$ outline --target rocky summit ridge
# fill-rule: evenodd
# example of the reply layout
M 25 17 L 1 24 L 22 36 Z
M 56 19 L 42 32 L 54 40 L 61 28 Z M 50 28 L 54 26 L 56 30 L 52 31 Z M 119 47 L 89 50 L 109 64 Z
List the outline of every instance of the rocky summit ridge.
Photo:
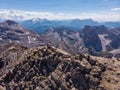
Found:
M 17 44 L 17 48 L 15 43 L 13 45 L 0 54 L 0 90 L 119 90 L 120 88 L 120 60 L 114 59 L 116 58 L 111 59 L 99 57 L 100 58 L 88 55 L 80 54 L 75 54 L 73 55 L 63 50 L 61 50 L 49 45 L 41 46 L 33 48 L 28 48 Z M 10 56 L 12 57 L 7 57 L 4 55 Z

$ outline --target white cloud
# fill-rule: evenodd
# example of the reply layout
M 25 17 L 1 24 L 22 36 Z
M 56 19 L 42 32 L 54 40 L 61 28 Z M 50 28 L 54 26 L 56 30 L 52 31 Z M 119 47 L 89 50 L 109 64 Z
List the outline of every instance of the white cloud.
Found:
M 100 21 L 118 21 L 120 20 L 120 16 L 119 13 L 86 13 L 74 14 L 64 13 L 60 13 L 44 12 L 32 12 L 28 11 L 14 10 L 0 9 L 0 18 L 4 20 L 8 19 L 12 20 L 16 20 L 21 21 L 19 20 L 23 21 L 21 20 L 26 20 L 34 18 L 39 18 L 43 19 L 43 18 L 51 20 L 54 19 L 62 20 L 63 19 L 75 19 L 77 18 L 82 19 L 86 19 L 90 18 L 94 20 L 102 22 Z
M 120 8 L 114 8 L 110 10 L 116 11 L 120 11 Z

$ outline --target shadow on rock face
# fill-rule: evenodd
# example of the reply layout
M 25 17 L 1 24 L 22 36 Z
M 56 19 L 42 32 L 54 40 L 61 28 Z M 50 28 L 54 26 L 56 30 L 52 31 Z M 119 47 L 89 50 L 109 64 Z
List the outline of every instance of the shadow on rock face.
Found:
M 4 63 L 0 57 L 0 70 L 4 65 Z

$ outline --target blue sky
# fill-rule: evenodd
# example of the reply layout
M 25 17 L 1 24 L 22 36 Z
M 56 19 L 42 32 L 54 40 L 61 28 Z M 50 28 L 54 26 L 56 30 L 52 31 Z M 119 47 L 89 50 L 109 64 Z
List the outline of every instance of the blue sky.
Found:
M 67 13 L 75 15 L 75 14 L 78 15 L 82 13 L 86 13 L 91 14 L 91 13 L 98 14 L 118 14 L 116 15 L 120 14 L 120 0 L 0 0 L 0 9 L 4 9 L 11 10 L 9 9 L 19 10 L 27 11 L 42 12 L 46 12 L 55 13 L 53 14 L 58 13 Z
M 0 0 L 0 8 L 3 9 L 13 9 L 22 10 L 37 11 L 42 11 L 57 12 L 69 12 L 73 13 L 84 12 L 97 12 L 108 11 L 113 8 L 116 8 L 120 6 L 120 0 Z

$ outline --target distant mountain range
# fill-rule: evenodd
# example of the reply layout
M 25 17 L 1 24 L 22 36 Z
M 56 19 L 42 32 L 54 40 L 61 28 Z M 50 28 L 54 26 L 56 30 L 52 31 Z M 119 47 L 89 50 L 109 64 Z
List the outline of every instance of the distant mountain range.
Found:
M 93 55 L 100 56 L 110 57 L 115 56 L 119 56 L 120 54 L 120 28 L 112 28 L 110 29 L 104 26 L 105 25 L 95 26 L 88 26 L 88 25 L 78 31 L 70 29 L 70 26 L 69 28 L 65 27 L 54 27 L 50 28 L 43 34 L 39 34 L 36 32 L 32 30 L 27 29 L 14 21 L 8 20 L 0 24 L 0 44 L 3 45 L 1 44 L 16 42 L 22 45 L 29 46 L 27 47 L 32 47 L 44 44 L 49 44 L 56 47 L 67 51 L 73 53 L 89 53 Z M 42 24 L 42 21 L 41 22 Z
M 103 25 L 109 28 L 113 28 L 120 27 L 120 21 L 116 22 L 98 22 L 91 19 L 82 19 L 84 20 L 78 19 L 64 20 L 53 20 L 43 19 L 37 18 L 33 18 L 33 19 L 17 21 L 19 23 L 25 27 L 29 29 L 33 30 L 39 33 L 45 33 L 45 31 L 48 31 L 46 30 L 52 27 L 59 28 L 57 27 L 69 28 L 70 30 L 77 31 L 81 30 L 83 27 L 87 25 L 92 26 L 96 26 Z M 4 22 L 5 21 L 4 19 L 0 19 L 0 22 Z
M 60 27 L 64 27 L 65 29 L 65 27 L 70 29 L 74 31 L 76 31 L 77 29 L 77 31 L 81 29 L 85 26 L 87 25 L 94 26 L 104 25 L 109 28 L 111 28 L 120 27 L 120 22 L 104 22 L 100 23 L 91 19 L 87 19 L 79 20 L 81 19 L 66 20 L 60 20 L 62 21 L 57 20 L 53 20 L 41 19 L 38 18 L 34 19 L 28 20 L 21 22 L 22 25 L 30 29 L 37 31 L 39 33 L 43 33 L 48 29 L 52 27 L 57 27 L 55 28 Z

